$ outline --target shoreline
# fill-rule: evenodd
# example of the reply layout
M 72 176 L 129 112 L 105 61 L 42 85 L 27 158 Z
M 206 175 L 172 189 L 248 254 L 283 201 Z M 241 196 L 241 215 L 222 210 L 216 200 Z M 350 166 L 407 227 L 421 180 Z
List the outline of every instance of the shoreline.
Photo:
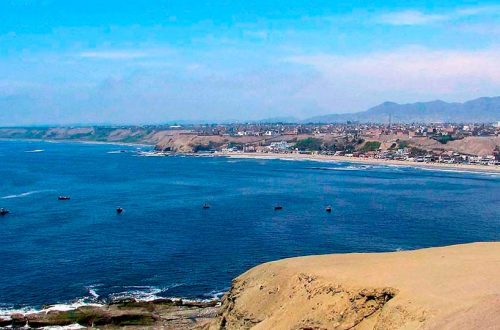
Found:
M 0 142 L 34 142 L 57 143 L 67 143 L 82 144 L 105 145 L 125 146 L 134 147 L 154 147 L 154 144 L 138 143 L 115 142 L 107 141 L 95 141 L 79 140 L 57 139 L 40 139 L 18 138 L 0 138 Z
M 365 164 L 370 165 L 397 166 L 429 169 L 434 170 L 454 171 L 458 172 L 462 171 L 474 173 L 475 172 L 496 174 L 500 174 L 500 166 L 473 165 L 417 162 L 368 158 L 353 157 L 313 154 L 308 154 L 286 153 L 281 154 L 273 153 L 237 153 L 217 152 L 206 156 L 225 157 L 247 159 L 271 159 L 294 160 L 304 160 L 324 162 L 339 162 Z M 117 142 L 103 141 L 69 140 L 62 139 L 58 140 L 36 139 L 22 139 L 0 138 L 0 142 L 6 141 L 31 142 L 60 143 L 88 144 L 99 145 L 108 145 L 134 147 L 150 147 L 154 148 L 155 144 Z M 176 153 L 176 155 L 191 156 L 201 156 L 200 154 L 192 153 Z
M 439 170 L 457 171 L 476 172 L 496 174 L 500 174 L 500 166 L 469 165 L 437 163 L 423 163 L 406 161 L 388 160 L 369 158 L 365 158 L 325 155 L 301 154 L 284 154 L 262 153 L 220 153 L 216 156 L 225 156 L 230 158 L 253 159 L 271 159 L 294 160 L 307 160 L 312 161 L 335 162 L 357 163 L 361 164 L 389 166 L 398 166 L 420 168 Z
M 177 298 L 159 298 L 152 300 L 142 300 L 134 298 L 124 298 L 119 300 L 103 303 L 78 303 L 70 305 L 53 305 L 45 306 L 41 309 L 14 310 L 10 313 L 0 314 L 0 328 L 7 327 L 18 328 L 22 327 L 37 328 L 58 327 L 72 329 L 80 329 L 98 326 L 117 328 L 115 327 L 134 326 L 144 328 L 151 328 L 166 327 L 174 329 L 189 329 L 205 325 L 211 321 L 217 316 L 221 303 L 219 299 L 207 301 L 190 300 Z

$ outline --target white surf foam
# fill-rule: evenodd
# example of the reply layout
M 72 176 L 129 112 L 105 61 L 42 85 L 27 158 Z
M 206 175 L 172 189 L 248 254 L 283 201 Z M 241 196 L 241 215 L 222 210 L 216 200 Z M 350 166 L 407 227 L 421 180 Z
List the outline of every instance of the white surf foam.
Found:
M 81 329 L 85 329 L 86 327 L 76 323 L 74 324 L 73 324 L 65 326 L 53 326 L 43 327 L 39 329 L 48 330 L 72 330 Z
M 151 301 L 162 298 L 157 295 L 168 290 L 168 288 L 163 288 L 144 286 L 130 286 L 128 287 L 124 287 L 125 291 L 118 292 L 109 294 L 109 300 L 113 301 L 132 298 L 141 301 Z
M 207 301 L 218 300 L 220 300 L 227 292 L 231 288 L 227 288 L 223 290 L 214 290 L 210 292 L 207 294 L 205 295 L 208 297 Z
M 126 299 L 134 299 L 138 301 L 153 301 L 159 299 L 171 299 L 172 301 L 197 302 L 208 302 L 221 299 L 222 297 L 229 289 L 212 291 L 204 295 L 207 299 L 189 299 L 178 297 L 167 296 L 163 295 L 159 296 L 160 293 L 165 293 L 171 288 L 181 285 L 177 284 L 167 287 L 137 286 L 130 286 L 122 287 L 123 291 L 109 294 L 108 299 L 99 300 L 100 296 L 98 290 L 99 284 L 86 287 L 90 295 L 78 299 L 73 302 L 50 305 L 41 309 L 36 309 L 31 307 L 19 308 L 14 308 L 4 305 L 0 305 L 0 319 L 5 320 L 11 320 L 11 315 L 16 314 L 27 315 L 37 313 L 47 313 L 53 311 L 72 311 L 84 306 L 101 307 L 106 306 L 105 300 L 108 303 L 115 301 Z M 64 327 L 47 327 L 43 329 L 81 329 L 81 326 L 75 324 Z
M 45 312 L 46 313 L 52 311 L 69 311 L 74 310 L 81 307 L 88 306 L 100 307 L 104 306 L 103 304 L 95 303 L 90 303 L 79 300 L 79 301 L 73 303 L 67 304 L 59 304 L 51 305 L 48 307 L 41 310 L 41 312 Z
M 347 171 L 364 170 L 371 169 L 375 167 L 368 165 L 347 165 L 349 166 L 341 167 L 311 167 L 310 169 L 320 170 L 339 171 Z
M 466 169 L 447 169 L 439 168 L 423 167 L 415 166 L 413 168 L 425 171 L 443 172 L 454 173 L 470 174 L 483 175 L 494 177 L 500 177 L 500 173 L 492 172 L 468 170 Z

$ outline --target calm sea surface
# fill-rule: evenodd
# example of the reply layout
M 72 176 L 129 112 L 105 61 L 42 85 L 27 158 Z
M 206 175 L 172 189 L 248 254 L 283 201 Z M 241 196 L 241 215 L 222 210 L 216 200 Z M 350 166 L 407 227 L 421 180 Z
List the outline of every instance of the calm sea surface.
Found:
M 500 175 L 461 173 L 410 168 L 279 160 L 242 160 L 222 158 L 180 157 L 140 157 L 135 154 L 136 147 L 66 143 L 0 141 L 0 207 L 8 208 L 12 213 L 0 219 L 0 309 L 39 307 L 43 304 L 102 301 L 123 296 L 150 297 L 179 297 L 206 299 L 226 290 L 235 276 L 262 262 L 295 256 L 332 253 L 402 250 L 469 242 L 500 240 Z M 57 195 L 70 195 L 71 201 L 57 201 Z M 283 211 L 274 211 L 273 206 L 278 203 L 283 206 Z M 325 213 L 325 205 L 333 206 L 332 214 Z M 115 211 L 118 205 L 126 211 L 118 216 Z M 206 201 L 212 206 L 208 211 L 201 207 Z

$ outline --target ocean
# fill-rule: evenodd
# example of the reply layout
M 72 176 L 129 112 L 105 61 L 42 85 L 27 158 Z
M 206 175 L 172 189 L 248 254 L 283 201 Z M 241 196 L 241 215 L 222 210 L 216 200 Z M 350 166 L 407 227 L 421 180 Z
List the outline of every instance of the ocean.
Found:
M 142 157 L 137 154 L 138 147 L 103 144 L 62 143 L 16 141 L 0 141 L 0 206 L 12 212 L 0 218 L 0 310 L 39 309 L 45 304 L 73 304 L 100 303 L 123 297 L 150 299 L 161 297 L 178 297 L 190 299 L 211 299 L 219 296 L 229 288 L 234 277 L 260 263 L 295 256 L 334 253 L 394 251 L 472 242 L 500 240 L 500 176 L 495 174 L 458 172 L 395 166 L 381 166 L 328 162 L 273 160 L 178 156 L 164 157 Z M 58 201 L 58 195 L 72 196 L 69 201 Z M 332 213 L 324 212 L 327 205 L 332 205 Z M 116 207 L 125 208 L 122 214 L 116 214 Z M 282 210 L 274 211 L 275 204 L 283 206 Z M 204 203 L 211 204 L 209 209 L 202 209 Z

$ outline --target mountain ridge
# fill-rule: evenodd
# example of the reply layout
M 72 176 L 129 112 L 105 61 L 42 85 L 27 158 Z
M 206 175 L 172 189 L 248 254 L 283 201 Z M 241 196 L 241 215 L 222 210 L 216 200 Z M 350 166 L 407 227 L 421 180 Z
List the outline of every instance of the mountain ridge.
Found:
M 442 100 L 436 100 L 425 102 L 420 102 L 400 104 L 395 102 L 387 101 L 361 112 L 337 114 L 333 114 L 311 117 L 301 121 L 305 123 L 339 123 L 348 121 L 384 123 L 389 121 L 404 123 L 418 122 L 422 123 L 439 122 L 479 122 L 488 123 L 495 122 L 500 120 L 500 96 L 494 97 L 483 97 L 463 102 L 446 102 Z

